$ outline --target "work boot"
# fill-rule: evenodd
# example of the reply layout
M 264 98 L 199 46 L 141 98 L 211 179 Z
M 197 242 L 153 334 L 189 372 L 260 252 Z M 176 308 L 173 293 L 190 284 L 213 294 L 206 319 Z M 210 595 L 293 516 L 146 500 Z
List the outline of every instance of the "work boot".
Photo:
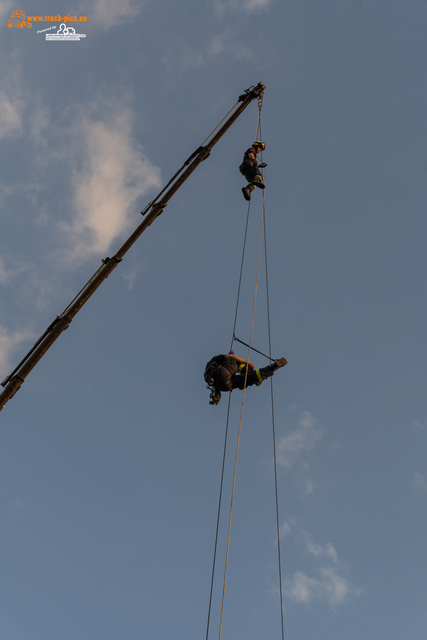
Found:
M 251 197 L 251 190 L 249 187 L 245 187 L 241 189 L 244 197 L 246 201 L 250 201 Z
M 286 365 L 287 363 L 286 359 L 284 357 L 278 360 L 277 360 L 271 364 L 266 367 L 262 368 L 259 370 L 261 375 L 264 380 L 273 375 L 276 370 Z
M 286 365 L 287 364 L 287 360 L 283 357 L 280 359 L 275 361 L 271 366 L 273 371 L 274 371 Z

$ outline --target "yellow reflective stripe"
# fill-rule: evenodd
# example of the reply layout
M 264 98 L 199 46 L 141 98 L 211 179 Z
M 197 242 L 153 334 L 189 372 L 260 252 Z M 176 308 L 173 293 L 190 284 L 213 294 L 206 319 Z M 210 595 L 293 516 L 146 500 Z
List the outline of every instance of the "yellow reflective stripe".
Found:
M 258 379 L 262 384 L 263 380 L 262 376 L 260 372 L 260 369 L 258 369 L 256 370 L 256 374 L 258 378 Z
M 240 374 L 241 372 L 245 367 L 246 365 L 245 363 L 240 365 L 238 370 Z

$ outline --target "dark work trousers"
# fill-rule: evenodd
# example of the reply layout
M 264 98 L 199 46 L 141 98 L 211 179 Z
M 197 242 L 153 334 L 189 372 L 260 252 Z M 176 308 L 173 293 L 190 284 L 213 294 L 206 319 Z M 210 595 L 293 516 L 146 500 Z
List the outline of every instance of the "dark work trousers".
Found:
M 243 390 L 245 386 L 245 370 L 240 374 L 233 374 L 230 370 L 223 366 L 214 375 L 214 385 L 216 390 L 221 391 L 231 391 L 236 388 Z M 246 387 L 254 385 L 260 385 L 261 383 L 255 370 L 247 372 Z M 274 371 L 271 365 L 258 370 L 263 381 L 264 380 L 273 375 Z
M 262 182 L 262 176 L 260 171 L 258 167 L 249 163 L 244 162 L 240 165 L 239 169 L 249 183 Z

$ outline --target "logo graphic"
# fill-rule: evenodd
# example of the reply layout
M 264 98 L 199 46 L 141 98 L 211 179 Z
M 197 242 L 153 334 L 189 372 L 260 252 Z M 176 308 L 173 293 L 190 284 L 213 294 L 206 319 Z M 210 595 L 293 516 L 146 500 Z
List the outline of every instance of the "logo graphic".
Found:
M 82 38 L 86 37 L 86 34 L 77 34 L 73 27 L 67 27 L 65 23 L 62 23 L 59 29 L 56 34 L 46 34 L 45 37 L 46 40 L 65 40 L 78 41 Z
M 9 28 L 14 27 L 22 28 L 24 27 L 31 28 L 33 23 L 26 21 L 26 17 L 25 12 L 22 8 L 18 7 L 12 13 L 7 23 Z

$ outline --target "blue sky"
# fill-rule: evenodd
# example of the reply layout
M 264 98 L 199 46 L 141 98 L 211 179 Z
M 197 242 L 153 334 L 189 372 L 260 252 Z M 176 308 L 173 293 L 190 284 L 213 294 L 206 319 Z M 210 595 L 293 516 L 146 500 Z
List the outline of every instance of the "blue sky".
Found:
M 27 15 L 86 15 L 76 30 L 87 37 L 71 42 L 45 40 L 46 21 L 21 29 L 6 26 L 15 5 L 1 0 L 0 99 L 0 376 L 3 380 L 97 269 L 102 258 L 113 254 L 141 220 L 139 213 L 227 113 L 243 90 L 262 81 L 266 86 L 261 120 L 268 176 L 265 200 L 273 354 L 289 361 L 274 377 L 274 395 L 285 638 L 426 640 L 427 411 L 425 387 L 427 146 L 425 120 L 427 96 L 425 77 L 427 6 L 424 0 L 219 0 L 177 3 L 161 0 L 61 4 L 36 0 L 23 7 Z M 238 165 L 256 133 L 257 104 L 250 105 L 44 357 L 0 415 L 0 640 L 149 639 L 205 637 L 227 403 L 210 406 L 202 375 L 207 359 L 230 349 L 246 213 Z M 246 393 L 237 472 L 222 639 L 281 638 L 279 606 L 270 391 L 267 383 Z M 232 402 L 210 638 L 218 636 L 228 514 L 241 394 L 234 392 Z M 249 339 L 262 194 L 253 193 L 248 241 L 236 336 Z M 264 281 L 261 273 L 253 340 L 256 349 L 268 350 Z M 265 358 L 252 354 L 257 367 L 266 364 Z M 235 353 L 246 358 L 246 349 L 235 344 Z

